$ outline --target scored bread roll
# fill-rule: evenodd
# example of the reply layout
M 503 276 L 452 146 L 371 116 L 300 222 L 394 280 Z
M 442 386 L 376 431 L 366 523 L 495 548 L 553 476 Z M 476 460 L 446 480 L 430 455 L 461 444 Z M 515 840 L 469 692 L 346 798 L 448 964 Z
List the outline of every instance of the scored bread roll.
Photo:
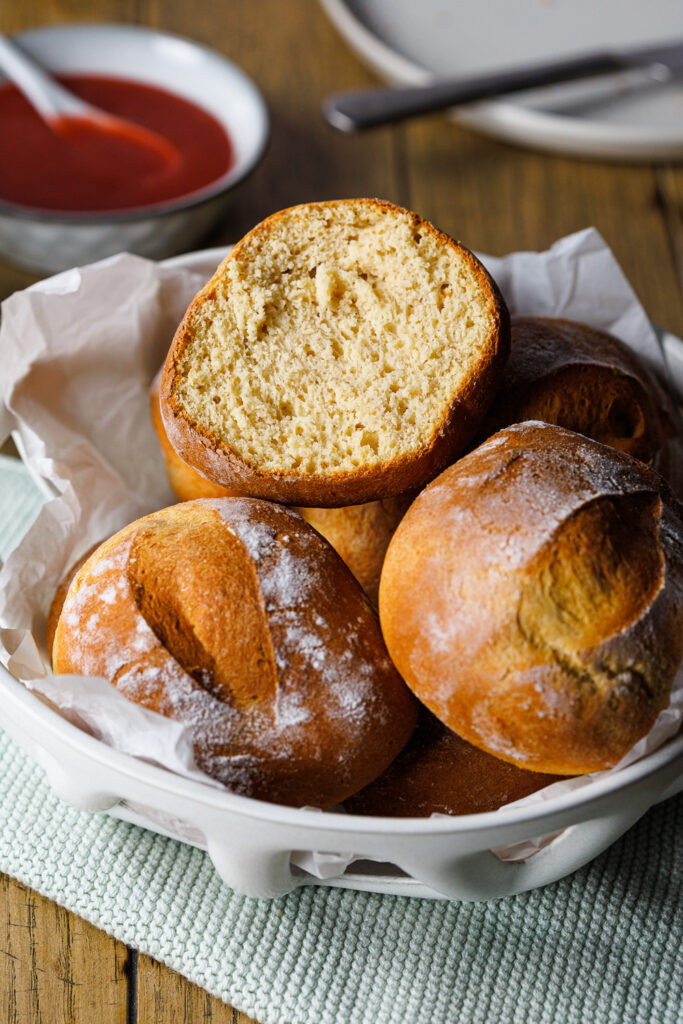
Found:
M 297 507 L 297 511 L 332 545 L 364 589 L 372 604 L 376 608 L 382 563 L 389 542 L 397 525 L 412 499 L 412 494 L 353 506 L 329 509 Z M 165 431 L 159 405 L 160 372 L 155 378 L 150 389 L 150 407 L 152 420 L 161 448 L 170 485 L 179 500 L 186 501 L 204 497 L 219 497 L 230 496 L 232 492 L 208 481 L 184 462 L 171 446 Z
M 414 730 L 417 704 L 389 660 L 376 618 L 360 588 L 332 548 L 293 511 L 258 500 L 229 498 L 201 500 L 171 507 L 133 522 L 99 547 L 75 575 L 64 600 L 51 649 L 54 672 L 104 676 L 128 699 L 192 727 L 194 757 L 201 770 L 239 794 L 291 805 L 333 806 L 366 784 L 389 764 Z
M 302 205 L 270 216 L 239 242 L 193 301 L 177 331 L 166 361 L 161 384 L 161 409 L 169 440 L 182 459 L 216 484 L 239 492 L 305 507 L 335 507 L 395 496 L 421 487 L 460 452 L 477 431 L 500 380 L 510 341 L 507 309 L 492 279 L 472 254 L 417 215 L 379 200 L 356 199 Z
M 575 433 L 543 423 L 526 423 L 506 428 L 439 476 L 413 503 L 393 537 L 384 564 L 380 586 L 380 615 L 385 641 L 396 667 L 416 694 L 450 729 L 486 752 L 524 768 L 556 774 L 580 774 L 613 766 L 651 727 L 659 711 L 668 705 L 673 678 L 683 656 L 683 507 L 662 478 L 637 460 Z
M 418 725 L 410 740 L 389 767 L 374 781 L 344 802 L 345 809 L 352 814 L 398 817 L 427 817 L 435 813 L 453 815 L 485 813 L 527 796 L 563 778 L 555 775 L 528 771 L 492 756 L 468 743 L 449 729 L 425 708 L 421 707 L 418 713 Z
M 511 350 L 500 389 L 486 419 L 480 435 L 483 439 L 509 424 L 532 420 L 539 420 L 567 428 L 636 457 L 667 475 L 668 442 L 675 434 L 672 405 L 656 379 L 627 345 L 607 333 L 578 322 L 540 317 L 516 316 L 511 319 Z
M 96 543 L 89 548 L 70 568 L 58 587 L 50 607 L 46 623 L 46 645 L 48 655 L 52 661 L 52 652 L 54 640 L 59 619 L 70 585 L 80 569 L 100 545 Z

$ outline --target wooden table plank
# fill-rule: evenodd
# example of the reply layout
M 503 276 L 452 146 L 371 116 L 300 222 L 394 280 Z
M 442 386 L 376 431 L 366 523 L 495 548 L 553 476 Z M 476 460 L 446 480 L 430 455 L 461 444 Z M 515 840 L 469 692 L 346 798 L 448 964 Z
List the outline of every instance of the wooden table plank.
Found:
M 669 237 L 673 260 L 677 270 L 679 285 L 683 292 L 683 167 L 664 167 L 657 170 L 657 179 L 663 217 L 666 223 Z
M 137 1021 L 141 1024 L 208 1024 L 257 1024 L 252 1019 L 232 1008 L 149 957 L 139 955 L 137 975 Z
M 39 275 L 33 273 L 29 271 L 24 271 L 0 260 L 0 301 L 2 301 L 14 292 L 27 287 L 39 279 Z
M 70 22 L 115 21 L 135 21 L 137 16 L 137 0 L 96 0 L 96 5 L 90 0 L 21 0 L 21 4 L 13 0 L 4 0 L 0 5 L 0 23 L 4 33 L 10 34 L 47 25 Z
M 0 875 L 0 1022 L 12 1024 L 127 1024 L 127 984 L 126 969 L 128 954 L 126 946 L 14 880 Z

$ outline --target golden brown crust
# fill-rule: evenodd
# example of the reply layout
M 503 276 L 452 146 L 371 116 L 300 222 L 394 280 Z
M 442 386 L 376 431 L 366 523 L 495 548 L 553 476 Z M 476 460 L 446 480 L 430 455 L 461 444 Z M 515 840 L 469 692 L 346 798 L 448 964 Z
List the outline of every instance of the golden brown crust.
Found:
M 52 659 L 52 649 L 57 625 L 68 590 L 72 581 L 81 567 L 100 545 L 96 544 L 88 549 L 85 554 L 78 559 L 69 570 L 57 589 L 49 611 L 46 626 L 46 642 L 48 655 Z
M 457 736 L 425 708 L 421 707 L 418 717 L 418 726 L 408 743 L 386 771 L 361 791 L 345 801 L 345 809 L 352 814 L 398 817 L 427 817 L 433 814 L 462 815 L 488 812 L 529 795 L 553 783 L 561 780 L 561 776 L 527 771 L 486 753 Z
M 199 505 L 193 509 L 191 518 L 157 517 L 139 524 L 131 540 L 126 568 L 130 592 L 143 618 L 168 652 L 196 682 L 220 700 L 246 711 L 253 702 L 274 700 L 277 689 L 277 670 L 265 606 L 253 562 L 246 548 L 236 535 L 220 527 L 215 508 Z
M 179 501 L 188 501 L 203 498 L 217 498 L 231 496 L 234 492 L 218 485 L 200 475 L 197 471 L 185 463 L 169 442 L 162 420 L 159 399 L 159 393 L 162 371 L 160 370 L 153 380 L 149 395 L 151 419 L 160 445 L 170 486 Z
M 657 463 L 666 457 L 666 443 L 675 433 L 670 402 L 654 377 L 627 346 L 609 334 L 581 323 L 560 319 L 515 316 L 511 321 L 511 350 L 500 390 L 490 410 L 480 435 L 482 439 L 510 424 L 531 420 L 539 420 L 569 429 L 632 455 L 662 471 L 666 467 Z
M 668 703 L 672 681 L 683 654 L 683 508 L 661 477 L 633 458 L 561 428 L 539 423 L 525 423 L 505 429 L 442 474 L 414 502 L 390 543 L 380 583 L 380 613 L 385 639 L 396 666 L 416 694 L 448 726 L 481 749 L 529 770 L 576 775 L 612 766 L 650 729 L 658 712 Z
M 335 509 L 323 508 L 298 508 L 299 514 L 332 545 L 364 589 L 374 608 L 377 607 L 378 593 L 381 570 L 387 548 L 395 530 L 413 499 L 413 494 L 363 504 Z
M 360 504 L 420 489 L 457 455 L 475 435 L 499 385 L 509 349 L 509 317 L 505 303 L 494 281 L 472 253 L 416 214 L 410 213 L 416 230 L 425 231 L 457 253 L 468 265 L 488 296 L 491 328 L 488 344 L 476 368 L 445 410 L 443 419 L 431 437 L 426 438 L 420 449 L 373 467 L 360 467 L 353 471 L 337 471 L 324 475 L 294 471 L 266 471 L 244 459 L 202 425 L 191 422 L 177 396 L 180 359 L 192 336 L 192 326 L 195 313 L 206 299 L 211 298 L 224 269 L 229 262 L 240 257 L 246 247 L 297 206 L 272 215 L 258 225 L 235 246 L 209 283 L 201 290 L 190 305 L 176 333 L 164 366 L 161 385 L 161 409 L 168 440 L 185 462 L 216 483 L 237 493 L 305 507 L 335 507 Z M 351 203 L 386 211 L 407 212 L 388 202 L 375 199 L 354 199 L 304 205 L 311 208 L 330 207 Z
M 389 764 L 415 728 L 416 704 L 388 658 L 377 620 L 355 580 L 329 545 L 293 511 L 258 500 L 229 498 L 192 502 L 166 509 L 136 521 L 99 547 L 78 572 L 69 588 L 54 637 L 53 665 L 56 672 L 105 676 L 130 700 L 194 727 L 194 760 L 207 773 L 240 794 L 292 805 L 332 806 L 366 784 Z

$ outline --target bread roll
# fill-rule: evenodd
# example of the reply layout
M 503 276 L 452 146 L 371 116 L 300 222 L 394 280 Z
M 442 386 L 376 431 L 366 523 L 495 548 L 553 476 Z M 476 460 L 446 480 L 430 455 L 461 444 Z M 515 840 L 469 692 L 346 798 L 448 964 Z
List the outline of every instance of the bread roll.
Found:
M 333 509 L 298 507 L 298 512 L 332 545 L 364 589 L 372 604 L 376 608 L 381 567 L 387 547 L 397 525 L 412 499 L 412 494 L 364 504 Z M 170 485 L 179 500 L 188 501 L 196 498 L 229 496 L 231 492 L 208 481 L 186 464 L 170 445 L 162 421 L 159 403 L 160 372 L 153 382 L 150 392 L 150 406 L 152 421 L 159 440 Z
M 649 728 L 669 700 L 672 681 L 683 654 L 683 507 L 660 476 L 632 457 L 566 430 L 538 422 L 508 427 L 440 475 L 412 504 L 390 543 L 380 582 L 380 617 L 387 646 L 397 668 L 420 699 L 449 727 L 480 749 L 526 769 L 557 774 L 579 774 L 612 767 Z
M 57 589 L 48 614 L 46 625 L 46 643 L 48 655 L 52 660 L 52 649 L 57 626 L 63 605 L 71 583 L 79 570 L 100 544 L 94 544 L 72 565 Z
M 159 396 L 161 369 L 153 380 L 149 395 L 151 419 L 159 442 L 170 486 L 177 498 L 182 502 L 205 498 L 217 498 L 234 496 L 232 491 L 216 484 L 202 476 L 179 456 L 168 440 L 161 414 Z
M 493 811 L 560 780 L 560 776 L 527 771 L 494 757 L 471 745 L 450 730 L 425 708 L 421 707 L 418 717 L 418 726 L 407 744 L 388 768 L 379 777 L 358 793 L 346 800 L 344 806 L 349 813 L 395 817 L 427 817 L 435 813 L 454 815 L 472 814 Z
M 285 804 L 330 807 L 365 785 L 389 764 L 410 736 L 416 722 L 416 703 L 388 658 L 376 618 L 357 583 L 329 545 L 294 512 L 256 499 L 226 498 L 190 502 L 157 512 L 129 525 L 99 547 L 73 578 L 58 621 L 52 651 L 54 671 L 106 677 L 129 699 L 159 713 L 193 726 L 195 760 L 201 769 L 236 793 Z
M 423 486 L 457 455 L 477 431 L 500 380 L 509 345 L 509 320 L 502 298 L 486 271 L 471 253 L 413 213 L 378 200 L 356 199 L 298 206 L 271 216 L 239 242 L 190 306 L 168 353 L 161 384 L 161 409 L 169 440 L 182 459 L 209 479 L 236 492 L 307 507 L 337 507 L 395 496 Z
M 578 432 L 651 464 L 666 476 L 667 445 L 674 432 L 672 405 L 654 377 L 627 346 L 610 335 L 584 324 L 567 320 L 516 316 L 511 321 L 511 351 L 501 386 L 481 432 L 482 439 L 510 424 L 531 420 L 540 420 Z
M 362 586 L 373 607 L 377 608 L 378 592 L 382 566 L 387 548 L 395 530 L 413 498 L 413 494 L 336 509 L 298 507 L 301 516 L 329 541 Z

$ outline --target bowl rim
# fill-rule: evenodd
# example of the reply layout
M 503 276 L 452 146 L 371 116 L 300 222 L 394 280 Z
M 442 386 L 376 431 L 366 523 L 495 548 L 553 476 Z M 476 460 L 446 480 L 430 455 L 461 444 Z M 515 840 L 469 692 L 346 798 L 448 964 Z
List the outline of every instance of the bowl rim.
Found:
M 223 175 L 206 185 L 176 198 L 155 203 L 109 211 L 67 211 L 29 206 L 0 199 L 0 216 L 49 224 L 64 224 L 79 226 L 134 222 L 179 213 L 218 198 L 243 180 L 255 169 L 263 155 L 270 135 L 270 121 L 267 104 L 258 86 L 242 67 L 219 52 L 188 37 L 147 26 L 115 22 L 96 22 L 92 21 L 43 26 L 13 34 L 12 40 L 21 43 L 37 37 L 56 35 L 68 36 L 100 31 L 104 34 L 113 31 L 143 37 L 181 42 L 212 62 L 223 65 L 235 77 L 240 80 L 245 95 L 252 105 L 257 127 L 257 141 L 246 157 L 233 163 Z M 98 69 L 89 73 L 146 84 L 134 76 L 107 73 L 106 69 Z M 201 103 L 191 100 L 197 106 L 216 119 Z M 172 94 L 177 95 L 171 86 L 158 86 Z M 4 78 L 0 86 L 7 84 Z
M 530 807 L 513 807 L 467 815 L 431 817 L 394 817 L 330 813 L 316 809 L 293 807 L 247 797 L 178 775 L 161 766 L 119 751 L 64 718 L 0 663 L 0 676 L 5 694 L 21 716 L 24 730 L 30 731 L 29 722 L 32 718 L 43 735 L 47 732 L 104 768 L 165 793 L 187 799 L 208 809 L 229 812 L 245 817 L 275 824 L 342 833 L 370 833 L 401 836 L 486 833 L 504 826 L 539 823 L 539 834 L 543 833 L 543 820 L 569 810 L 586 807 L 637 783 L 677 760 L 683 773 L 683 733 L 679 732 L 655 751 L 612 775 L 597 779 L 591 785 L 540 802 Z

